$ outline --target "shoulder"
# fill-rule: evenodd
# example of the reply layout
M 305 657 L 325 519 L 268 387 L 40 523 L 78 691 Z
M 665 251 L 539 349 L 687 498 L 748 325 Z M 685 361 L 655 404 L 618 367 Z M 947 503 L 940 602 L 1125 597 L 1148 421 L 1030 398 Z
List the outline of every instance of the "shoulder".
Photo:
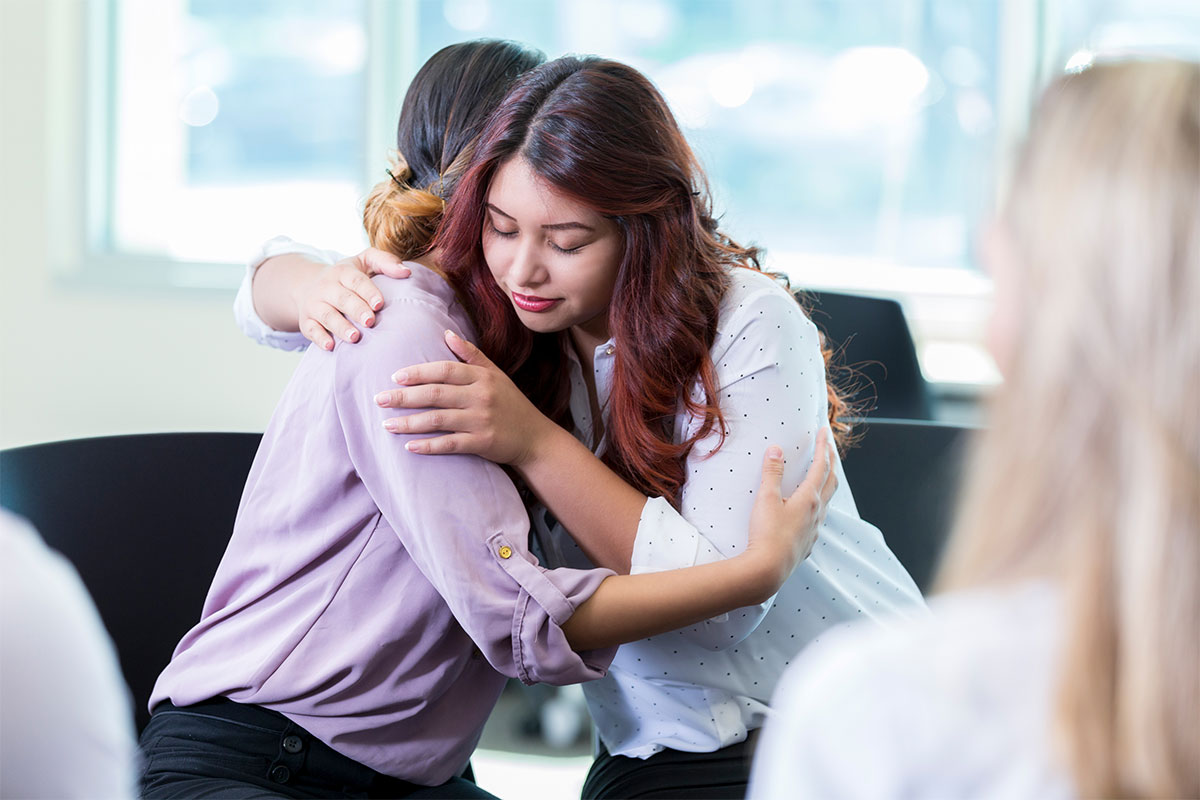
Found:
M 389 360 L 385 367 L 389 372 L 407 364 L 454 357 L 444 342 L 444 332 L 448 329 L 468 338 L 473 336 L 468 316 L 457 300 L 451 287 L 437 274 L 418 264 L 408 263 L 413 272 L 410 278 L 396 279 L 378 275 L 371 278 L 383 295 L 384 305 L 376 315 L 376 324 L 371 328 L 359 327 L 363 337 L 358 344 L 338 343 L 334 350 L 334 357 L 340 364 L 368 366 L 384 352 Z
M 816 341 L 817 333 L 816 328 L 790 291 L 769 275 L 745 268 L 732 268 L 730 272 L 729 286 L 722 300 L 719 312 L 717 336 L 714 348 L 727 348 L 743 336 L 779 341 L 783 338 L 811 337 Z
M 931 603 L 932 615 L 883 628 L 860 624 L 830 631 L 805 650 L 781 680 L 772 703 L 772 716 L 764 729 L 758 773 L 764 785 L 775 787 L 798 783 L 821 787 L 821 795 L 855 797 L 916 796 L 1063 796 L 1065 783 L 1048 754 L 1057 633 L 1057 594 L 1045 585 L 1025 585 L 946 596 Z
M 1050 671 L 1056 622 L 1056 594 L 1044 584 L 1029 584 L 1016 587 L 958 593 L 933 600 L 930 614 L 888 626 L 854 625 L 832 630 L 807 649 L 781 682 L 776 702 L 788 712 L 811 720 L 852 717 L 848 724 L 877 725 L 892 717 L 900 721 L 916 717 L 939 722 L 949 728 L 1010 704 L 1030 679 Z
M 824 380 L 820 334 L 790 291 L 769 275 L 743 268 L 732 268 L 730 272 L 730 283 L 720 306 L 717 331 L 710 353 L 724 383 L 759 369 L 774 366 L 794 375 L 799 371 Z
M 39 608 L 69 613 L 78 608 L 85 608 L 90 604 L 74 569 L 66 558 L 50 548 L 28 522 L 4 509 L 0 509 L 0 552 L 3 556 L 0 565 L 3 587 L 15 595 L 24 594 L 24 600 L 36 599 Z M 6 605 L 6 609 L 18 609 L 20 604 Z
M 405 262 L 412 272 L 409 278 L 398 279 L 376 274 L 372 279 L 383 295 L 384 306 L 377 315 L 377 329 L 386 329 L 403 324 L 414 319 L 423 321 L 448 320 L 462 310 L 453 290 L 445 280 L 428 268 L 413 262 Z M 390 306 L 401 306 L 399 313 L 388 313 Z

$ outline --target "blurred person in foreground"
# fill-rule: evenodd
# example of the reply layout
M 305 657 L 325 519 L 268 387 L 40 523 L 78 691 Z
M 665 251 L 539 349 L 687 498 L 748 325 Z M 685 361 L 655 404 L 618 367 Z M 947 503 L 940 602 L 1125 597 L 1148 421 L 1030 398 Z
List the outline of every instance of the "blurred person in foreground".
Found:
M 1200 797 L 1200 140 L 1200 64 L 1168 61 L 1105 63 L 1055 81 L 1041 98 L 1002 213 L 984 241 L 983 254 L 996 283 L 988 343 L 1006 377 L 977 450 L 957 528 L 944 564 L 935 616 L 892 629 L 860 626 L 828 636 L 794 663 L 780 684 L 755 762 L 750 797 Z
M 135 797 L 138 759 L 132 701 L 119 666 L 115 648 L 80 577 L 67 559 L 49 547 L 28 522 L 0 507 L 0 798 L 16 800 L 50 799 L 109 800 Z

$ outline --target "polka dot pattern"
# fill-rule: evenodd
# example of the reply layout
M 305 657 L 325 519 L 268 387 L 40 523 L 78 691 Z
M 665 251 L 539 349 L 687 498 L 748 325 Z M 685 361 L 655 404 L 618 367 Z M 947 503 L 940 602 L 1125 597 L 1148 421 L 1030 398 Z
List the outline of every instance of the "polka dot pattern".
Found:
M 710 751 L 744 739 L 748 730 L 760 726 L 780 674 L 804 646 L 830 627 L 849 620 L 925 613 L 919 591 L 884 543 L 881 532 L 859 518 L 839 463 L 839 485 L 813 552 L 769 603 L 712 618 L 701 624 L 621 647 L 607 677 L 583 685 L 603 743 L 613 753 L 644 757 L 665 747 Z M 726 440 L 719 450 L 716 432 L 697 444 L 687 464 L 688 478 L 678 511 L 661 498 L 650 498 L 643 512 L 633 551 L 633 572 L 654 572 L 720 560 L 744 551 L 765 448 L 777 443 L 785 452 L 784 492 L 795 490 L 810 464 L 817 432 L 826 425 L 825 375 L 816 328 L 789 294 L 766 275 L 734 269 L 731 289 L 723 304 L 712 355 L 717 372 L 720 405 L 726 421 Z M 577 361 L 572 367 L 571 409 L 580 425 L 575 434 L 590 445 L 587 391 Z M 602 410 L 611 384 L 611 359 L 604 351 L 621 347 L 613 340 L 595 350 L 595 382 Z M 676 416 L 673 433 L 680 441 L 698 430 L 703 421 L 682 413 Z M 572 560 L 568 565 L 581 566 L 568 547 L 556 551 Z M 560 526 L 549 532 L 550 538 L 567 537 Z M 691 396 L 703 397 L 698 385 Z

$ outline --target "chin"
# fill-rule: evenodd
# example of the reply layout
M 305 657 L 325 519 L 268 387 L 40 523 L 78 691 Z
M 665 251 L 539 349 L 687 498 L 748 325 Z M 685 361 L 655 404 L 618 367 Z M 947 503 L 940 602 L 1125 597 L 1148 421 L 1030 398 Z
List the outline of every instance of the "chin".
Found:
M 563 324 L 558 315 L 548 316 L 544 314 L 529 312 L 514 306 L 514 310 L 518 319 L 525 328 L 536 333 L 554 333 L 566 329 L 569 325 Z

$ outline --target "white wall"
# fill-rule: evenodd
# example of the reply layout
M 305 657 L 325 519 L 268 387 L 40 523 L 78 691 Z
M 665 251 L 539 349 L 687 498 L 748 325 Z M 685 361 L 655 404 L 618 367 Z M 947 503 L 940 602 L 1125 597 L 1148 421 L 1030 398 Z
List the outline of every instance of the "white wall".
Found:
M 135 294 L 75 287 L 50 273 L 48 246 L 57 222 L 47 185 L 57 154 L 50 151 L 48 59 L 50 37 L 62 21 L 43 0 L 0 0 L 0 239 L 3 255 L 0 265 L 0 447 L 112 433 L 184 430 L 262 430 L 298 357 L 256 346 L 235 329 L 231 313 L 233 292 L 167 292 Z M 83 3 L 68 4 L 78 12 Z

